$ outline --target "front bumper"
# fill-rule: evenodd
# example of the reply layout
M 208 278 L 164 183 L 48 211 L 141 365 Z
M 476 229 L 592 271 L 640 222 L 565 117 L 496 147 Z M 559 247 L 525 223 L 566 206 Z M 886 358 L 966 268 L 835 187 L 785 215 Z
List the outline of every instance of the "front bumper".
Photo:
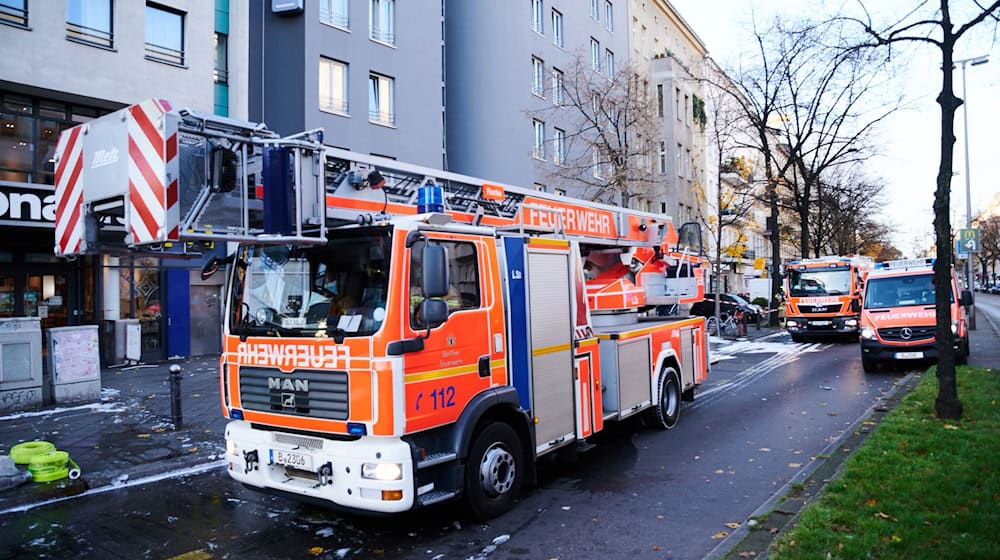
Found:
M 861 339 L 861 350 L 863 358 L 880 361 L 911 360 L 937 360 L 940 354 L 934 341 L 913 345 L 888 344 L 876 339 L 869 340 Z M 960 339 L 956 336 L 953 350 L 958 354 L 960 347 Z
M 281 432 L 255 429 L 247 421 L 232 421 L 227 424 L 226 430 L 228 471 L 232 478 L 254 488 L 298 495 L 346 509 L 386 513 L 402 512 L 413 508 L 416 493 L 411 447 L 400 438 L 379 438 L 365 437 L 351 441 L 341 441 Z M 362 478 L 362 463 L 395 462 L 401 465 L 401 479 L 386 481 Z M 286 467 L 274 461 L 279 450 L 306 456 L 307 465 L 300 469 Z M 255 451 L 258 462 L 248 468 L 248 458 L 252 458 Z M 320 476 L 320 472 L 328 464 L 330 468 L 330 476 Z
M 837 317 L 820 317 L 790 316 L 786 319 L 786 328 L 790 333 L 808 335 L 828 335 L 857 334 L 859 330 L 859 316 Z

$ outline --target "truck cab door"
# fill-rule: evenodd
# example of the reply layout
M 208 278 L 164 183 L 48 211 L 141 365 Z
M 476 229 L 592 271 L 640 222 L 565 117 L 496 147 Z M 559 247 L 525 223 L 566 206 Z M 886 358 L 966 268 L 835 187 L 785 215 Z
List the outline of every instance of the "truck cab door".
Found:
M 491 312 L 500 308 L 493 286 L 497 286 L 495 250 L 482 237 L 447 233 L 428 233 L 425 239 L 417 242 L 409 249 L 406 287 L 408 298 L 404 328 L 408 337 L 424 336 L 423 350 L 404 354 L 407 433 L 456 421 L 468 402 L 479 392 L 493 385 L 493 365 L 503 346 L 503 323 L 491 320 Z M 421 257 L 424 243 L 437 244 L 444 247 L 447 253 L 449 289 L 444 299 L 448 308 L 448 316 L 444 322 L 429 329 L 419 316 L 424 296 L 421 285 L 422 267 Z

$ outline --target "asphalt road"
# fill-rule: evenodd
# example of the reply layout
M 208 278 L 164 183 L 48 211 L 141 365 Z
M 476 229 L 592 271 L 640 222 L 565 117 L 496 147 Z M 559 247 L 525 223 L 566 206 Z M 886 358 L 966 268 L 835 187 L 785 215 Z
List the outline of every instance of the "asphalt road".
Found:
M 606 432 L 593 449 L 573 459 L 545 462 L 539 486 L 527 490 L 513 510 L 487 524 L 474 523 L 453 505 L 387 519 L 347 516 L 319 507 L 252 492 L 235 484 L 220 470 L 75 499 L 0 517 L 0 557 L 19 558 L 231 558 L 379 558 L 458 559 L 703 558 L 734 529 L 726 524 L 741 523 L 832 443 L 902 376 L 902 372 L 863 373 L 856 343 L 794 344 L 784 334 L 760 342 L 727 346 L 694 403 L 686 403 L 679 426 L 667 433 L 628 423 Z

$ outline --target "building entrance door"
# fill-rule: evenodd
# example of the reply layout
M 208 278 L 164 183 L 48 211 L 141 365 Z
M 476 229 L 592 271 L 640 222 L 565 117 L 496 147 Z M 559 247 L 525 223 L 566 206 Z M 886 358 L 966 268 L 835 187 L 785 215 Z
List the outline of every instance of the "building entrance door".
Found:
M 222 317 L 221 292 L 221 286 L 209 285 L 191 285 L 190 290 L 190 317 L 191 355 L 196 356 L 217 354 L 221 352 L 221 323 Z

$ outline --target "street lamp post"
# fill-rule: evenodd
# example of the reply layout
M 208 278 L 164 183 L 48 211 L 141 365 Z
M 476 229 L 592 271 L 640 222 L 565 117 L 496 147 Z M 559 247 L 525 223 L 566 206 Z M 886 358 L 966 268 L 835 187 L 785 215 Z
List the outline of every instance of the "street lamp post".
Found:
M 963 100 L 963 112 L 965 156 L 966 209 L 966 228 L 971 228 L 971 187 L 969 153 L 968 130 L 968 93 L 966 83 L 966 74 L 965 70 L 967 64 L 974 66 L 985 64 L 989 61 L 988 55 L 953 61 L 956 65 L 960 63 L 962 72 Z M 967 288 L 974 289 L 974 258 L 972 253 L 967 253 L 966 274 Z M 976 329 L 975 312 L 974 306 L 970 311 L 970 329 Z

